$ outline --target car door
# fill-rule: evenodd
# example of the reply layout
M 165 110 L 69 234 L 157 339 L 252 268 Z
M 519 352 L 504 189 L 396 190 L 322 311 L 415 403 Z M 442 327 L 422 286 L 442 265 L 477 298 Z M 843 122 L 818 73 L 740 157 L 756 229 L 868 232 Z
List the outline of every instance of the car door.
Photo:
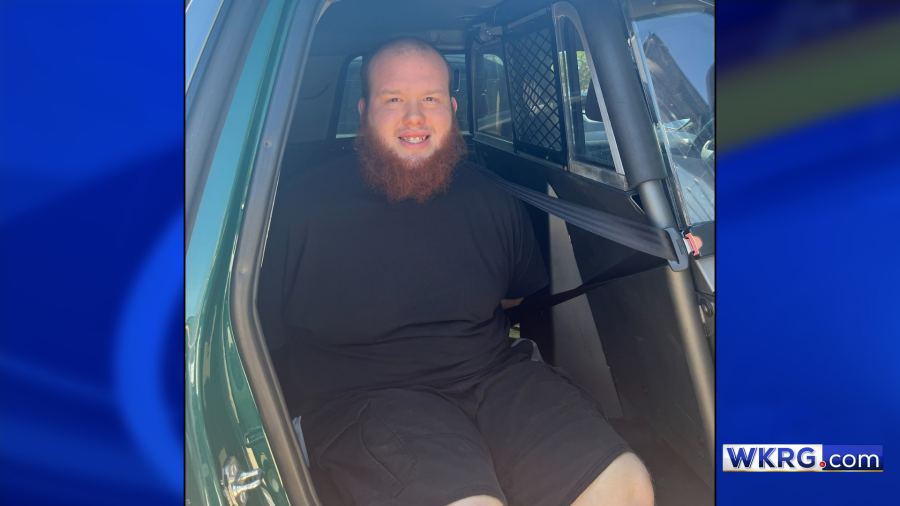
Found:
M 629 42 L 638 66 L 640 77 L 670 173 L 668 189 L 679 225 L 697 246 L 699 252 L 690 263 L 705 331 L 713 354 L 715 350 L 715 123 L 714 5 L 704 3 L 686 4 L 673 11 L 662 6 L 638 2 L 628 4 L 626 21 L 630 37 Z
M 185 287 L 185 403 L 186 505 L 263 505 L 316 504 L 301 479 L 290 479 L 286 486 L 281 476 L 291 468 L 286 457 L 276 466 L 272 447 L 278 444 L 285 448 L 297 443 L 274 438 L 265 431 L 258 403 L 272 396 L 272 385 L 250 385 L 246 363 L 260 360 L 236 342 L 232 310 L 235 243 L 242 220 L 252 168 L 265 144 L 260 137 L 289 30 L 295 38 L 302 34 L 317 5 L 298 8 L 298 0 L 194 0 L 186 7 L 186 37 L 202 50 L 185 56 L 195 62 L 186 79 L 186 122 L 185 165 L 186 188 Z M 192 9 L 201 10 L 208 15 L 192 15 Z
M 634 0 L 617 5 L 573 0 L 571 8 L 557 3 L 557 27 L 567 26 L 569 41 L 581 41 L 590 64 L 592 87 L 583 94 L 583 102 L 593 94 L 599 99 L 600 110 L 592 114 L 585 103 L 583 124 L 600 122 L 606 126 L 614 167 L 621 167 L 626 180 L 625 193 L 637 190 L 632 197 L 648 223 L 658 227 L 673 226 L 692 242 L 691 271 L 675 272 L 665 267 L 630 275 L 627 282 L 612 284 L 587 295 L 596 324 L 604 329 L 603 342 L 607 360 L 616 377 L 618 392 L 637 414 L 645 418 L 711 488 L 713 484 L 714 440 L 714 342 L 708 332 L 714 316 L 714 118 L 712 76 L 713 49 L 712 26 L 714 8 L 705 2 L 657 2 Z M 569 228 L 580 270 L 590 275 L 604 268 L 598 239 Z M 595 147 L 608 139 L 591 139 L 586 127 L 581 134 L 591 146 L 579 149 L 588 165 L 601 165 L 606 152 Z M 556 190 L 563 197 L 580 195 L 571 183 Z M 605 198 L 595 191 L 596 201 L 615 202 L 614 193 Z M 625 28 L 628 39 L 617 36 Z
M 628 38 L 622 35 L 631 19 L 629 3 L 574 1 L 556 3 L 543 11 L 501 10 L 482 28 L 472 49 L 475 144 L 481 163 L 505 178 L 538 191 L 555 193 L 559 198 L 659 228 L 672 227 L 689 234 L 693 223 L 709 225 L 710 221 L 685 221 L 683 203 L 669 196 L 712 188 L 708 183 L 688 185 L 707 163 L 699 158 L 679 181 L 680 164 L 671 169 L 670 146 L 658 144 L 658 116 L 651 115 L 651 103 L 635 62 L 654 67 L 632 53 Z M 714 422 L 712 351 L 704 329 L 693 274 L 689 271 L 676 272 L 656 259 L 538 212 L 532 215 L 535 232 L 554 277 L 554 292 L 570 289 L 583 282 L 627 276 L 620 281 L 589 292 L 580 310 L 560 305 L 545 316 L 546 325 L 534 336 L 548 360 L 569 370 L 579 383 L 587 386 L 614 418 L 621 413 L 644 417 L 711 487 L 712 481 Z M 664 104 L 674 110 L 661 129 L 689 128 L 692 118 L 711 119 L 709 105 L 697 92 L 689 97 L 670 92 Z M 691 133 L 699 148 L 690 152 L 710 151 L 712 126 Z M 713 195 L 708 192 L 709 206 L 696 209 L 707 219 L 713 210 Z M 641 16 L 656 17 L 655 10 Z M 680 79 L 679 86 L 694 82 Z M 702 176 L 712 181 L 710 170 Z

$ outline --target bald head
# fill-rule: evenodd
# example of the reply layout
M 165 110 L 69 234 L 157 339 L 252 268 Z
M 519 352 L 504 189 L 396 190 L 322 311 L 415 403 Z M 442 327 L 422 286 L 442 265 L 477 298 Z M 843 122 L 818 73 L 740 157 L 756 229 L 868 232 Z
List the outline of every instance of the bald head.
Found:
M 447 72 L 447 81 L 448 92 L 450 88 L 452 72 L 449 64 L 435 47 L 429 43 L 421 39 L 413 37 L 400 37 L 381 43 L 371 55 L 365 58 L 360 71 L 361 90 L 363 100 L 370 101 L 370 90 L 371 69 L 387 56 L 401 56 L 411 54 L 422 56 L 429 55 L 439 58 L 446 68 Z

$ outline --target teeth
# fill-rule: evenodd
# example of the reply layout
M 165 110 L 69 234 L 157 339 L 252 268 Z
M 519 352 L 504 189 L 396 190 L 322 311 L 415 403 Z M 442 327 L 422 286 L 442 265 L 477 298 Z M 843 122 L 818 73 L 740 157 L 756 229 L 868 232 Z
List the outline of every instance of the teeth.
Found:
M 418 143 L 424 141 L 429 136 L 424 136 L 420 137 L 399 137 L 402 139 L 408 142 L 413 143 Z

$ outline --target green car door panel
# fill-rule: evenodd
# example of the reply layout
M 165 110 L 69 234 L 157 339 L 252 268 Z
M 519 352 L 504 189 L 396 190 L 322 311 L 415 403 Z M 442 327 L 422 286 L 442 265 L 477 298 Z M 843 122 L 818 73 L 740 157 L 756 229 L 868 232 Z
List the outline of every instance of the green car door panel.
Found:
M 266 7 L 245 62 L 218 141 L 200 202 L 185 260 L 185 329 L 186 421 L 185 428 L 186 472 L 186 504 L 229 505 L 222 483 L 222 473 L 227 459 L 234 457 L 241 473 L 261 469 L 261 484 L 245 493 L 247 505 L 289 505 L 287 500 L 236 345 L 230 317 L 230 283 L 236 238 L 243 213 L 250 173 L 285 37 L 297 0 L 271 0 Z

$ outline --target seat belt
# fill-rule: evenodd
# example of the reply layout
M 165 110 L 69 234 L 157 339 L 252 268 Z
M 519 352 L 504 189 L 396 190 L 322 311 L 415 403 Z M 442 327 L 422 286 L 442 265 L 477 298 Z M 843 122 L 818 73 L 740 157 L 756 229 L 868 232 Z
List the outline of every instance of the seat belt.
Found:
M 519 323 L 523 319 L 524 315 L 549 308 L 567 301 L 600 287 L 630 276 L 650 271 L 660 267 L 659 265 L 646 269 L 611 278 L 594 282 L 589 281 L 573 289 L 530 301 L 524 301 L 520 304 L 504 311 L 510 322 L 510 326 Z
M 584 230 L 639 251 L 667 260 L 673 271 L 680 271 L 688 268 L 688 255 L 686 246 L 678 231 L 671 227 L 662 229 L 646 225 L 547 195 L 508 181 L 496 174 L 472 162 L 465 162 L 469 167 L 517 198 Z M 512 326 L 520 322 L 525 313 L 546 309 L 577 297 L 590 291 L 628 276 L 645 272 L 657 268 L 653 268 L 595 282 L 590 281 L 570 290 L 521 304 L 505 311 Z
M 688 254 L 684 241 L 677 230 L 671 227 L 662 229 L 629 220 L 607 213 L 547 195 L 508 181 L 494 173 L 471 162 L 465 164 L 517 198 L 582 229 L 628 247 L 668 261 L 673 271 L 680 271 L 688 268 Z

